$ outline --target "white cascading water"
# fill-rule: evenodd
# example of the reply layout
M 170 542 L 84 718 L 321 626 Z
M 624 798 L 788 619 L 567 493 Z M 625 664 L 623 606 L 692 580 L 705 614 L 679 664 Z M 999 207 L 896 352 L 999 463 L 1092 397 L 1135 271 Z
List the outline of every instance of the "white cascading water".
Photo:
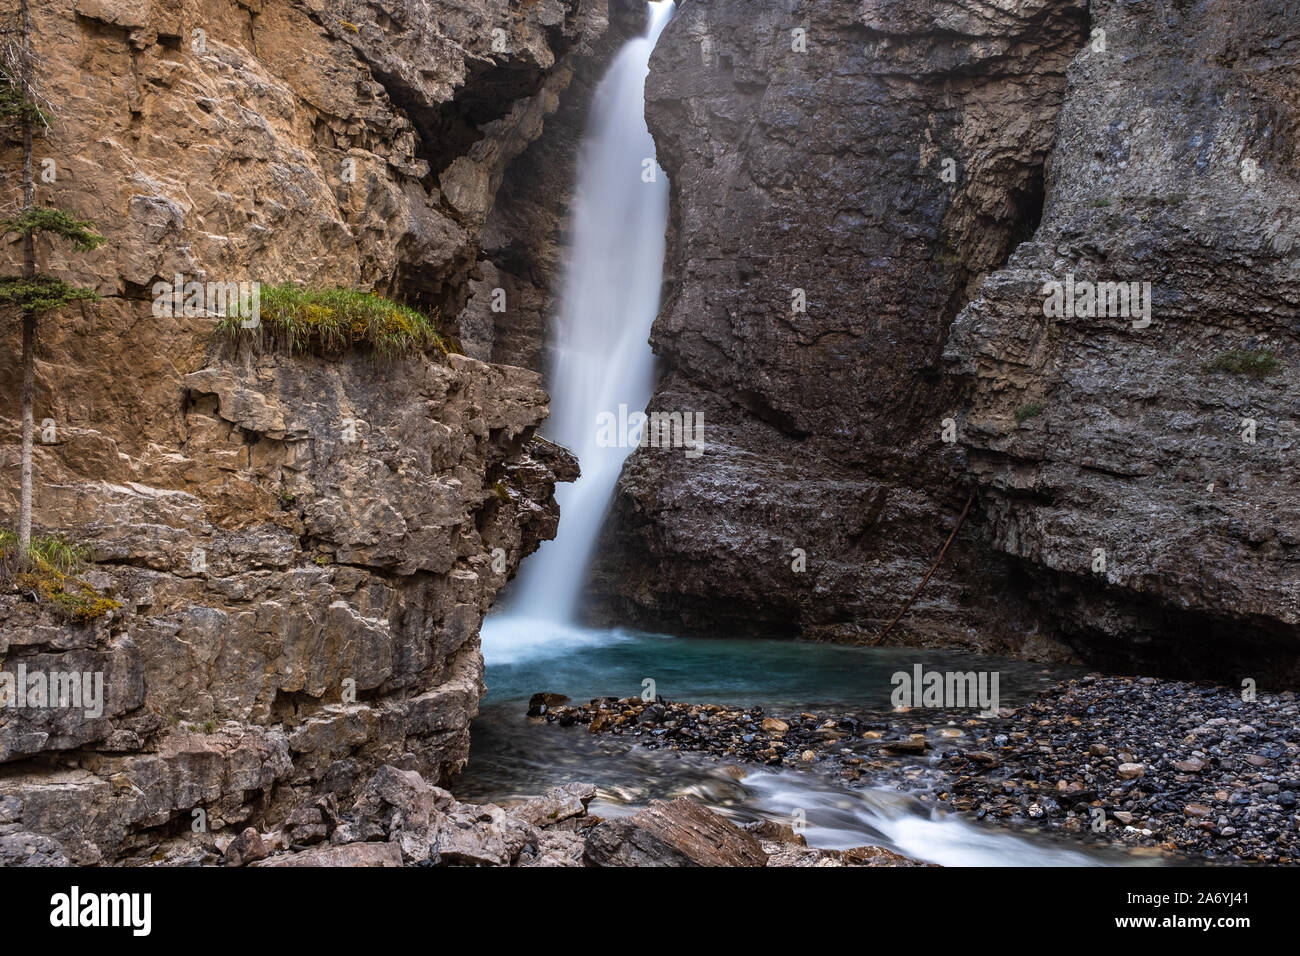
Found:
M 518 644 L 546 638 L 554 649 L 556 625 L 572 626 L 578 611 L 583 583 L 618 476 L 631 447 L 601 447 L 597 442 L 597 418 L 602 412 L 618 416 L 620 404 L 633 412 L 644 409 L 653 391 L 654 359 L 647 340 L 659 307 L 669 195 L 666 177 L 655 161 L 655 146 L 644 119 L 644 89 L 652 49 L 676 8 L 671 0 L 650 3 L 648 33 L 625 44 L 597 87 L 579 158 L 567 269 L 563 280 L 550 379 L 551 415 L 542 434 L 576 454 L 583 472 L 577 482 L 555 489 L 562 515 L 557 537 L 525 564 L 502 615 L 490 620 L 484 631 L 485 652 L 519 650 Z M 551 625 L 548 636 L 535 630 L 542 623 Z

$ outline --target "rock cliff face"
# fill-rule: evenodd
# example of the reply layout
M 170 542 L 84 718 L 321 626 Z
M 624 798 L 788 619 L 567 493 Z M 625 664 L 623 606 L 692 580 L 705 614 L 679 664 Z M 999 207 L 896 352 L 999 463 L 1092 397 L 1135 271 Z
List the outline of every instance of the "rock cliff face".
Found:
M 957 388 L 940 363 L 949 323 L 974 287 L 1037 225 L 1045 163 L 1070 61 L 1084 39 L 1085 4 L 1071 0 L 996 4 L 835 3 L 755 4 L 725 2 L 683 5 L 655 51 L 647 91 L 648 117 L 674 190 L 666 301 L 652 337 L 667 370 L 652 406 L 665 411 L 704 411 L 708 449 L 701 458 L 653 448 L 636 453 L 626 469 L 598 581 L 617 613 L 669 620 L 693 630 L 724 629 L 727 621 L 780 633 L 854 641 L 874 634 L 923 577 L 963 505 L 958 451 L 940 442 L 941 421 L 957 407 Z M 987 599 L 1009 572 L 965 534 L 916 607 L 930 639 L 989 646 L 1018 644 L 1029 628 Z
M 890 639 L 1086 658 L 1097 662 L 1275 680 L 1296 676 L 1300 574 L 1296 502 L 1297 320 L 1297 4 L 1278 0 L 1244 11 L 1234 5 L 1056 0 L 751 4 L 684 4 L 652 60 L 647 113 L 674 190 L 666 302 L 652 337 L 665 371 L 653 408 L 705 412 L 707 453 L 641 449 L 626 468 L 596 579 L 606 613 L 705 632 L 764 631 L 854 641 L 877 635 L 925 575 L 972 490 L 972 514 L 927 589 Z M 1046 318 L 1042 285 L 1076 279 L 1151 282 L 1153 324 L 1139 331 L 1128 319 Z M 1232 371 L 1260 362 L 1277 370 L 1261 380 Z M 1244 418 L 1257 421 L 1255 443 L 1241 441 Z M 1093 572 L 1094 548 L 1106 551 L 1105 571 Z
M 75 256 L 41 245 L 43 269 L 98 289 L 104 300 L 42 321 L 38 353 L 35 523 L 93 548 L 92 582 L 122 607 L 84 626 L 59 622 L 21 592 L 6 593 L 0 613 L 0 660 L 6 673 L 103 673 L 103 707 L 0 710 L 0 827 L 52 836 L 77 863 L 119 859 L 202 824 L 212 830 L 250 821 L 275 825 L 305 799 L 349 795 L 382 763 L 413 769 L 435 783 L 462 767 L 483 678 L 477 631 L 484 612 L 524 556 L 555 531 L 554 482 L 575 476 L 572 458 L 532 436 L 548 409 L 538 374 L 460 356 L 415 356 L 384 363 L 364 353 L 312 358 L 214 345 L 214 316 L 157 317 L 154 284 L 173 280 L 285 282 L 369 288 L 441 314 L 451 331 L 479 288 L 482 233 L 509 165 L 538 135 L 572 73 L 570 58 L 587 55 L 608 24 L 604 2 L 465 3 L 264 0 L 198 3 L 139 0 L 59 0 L 34 6 L 38 77 L 57 119 L 36 155 L 53 163 L 37 195 L 95 219 L 109 242 L 97 252 Z M 15 348 L 0 357 L 0 390 L 13 401 L 0 411 L 0 516 L 16 514 L 19 373 Z M 7 141 L 0 152 L 4 195 L 16 192 L 17 150 Z M 6 272 L 13 269 L 20 247 L 5 244 Z
M 980 488 L 987 542 L 1027 566 L 1049 600 L 1043 605 L 1071 642 L 1102 663 L 1131 661 L 1269 682 L 1300 680 L 1300 205 L 1300 3 L 1266 2 L 1257 5 L 1093 2 L 1093 28 L 1104 35 L 1104 50 L 1089 47 L 1074 59 L 1052 156 L 1043 223 L 1005 267 L 990 276 L 954 324 L 945 357 L 967 384 L 958 428 L 970 477 Z M 1150 283 L 1150 316 L 1044 316 L 1043 286 L 1069 277 L 1082 281 Z M 1017 424 L 1017 408 L 1042 412 Z

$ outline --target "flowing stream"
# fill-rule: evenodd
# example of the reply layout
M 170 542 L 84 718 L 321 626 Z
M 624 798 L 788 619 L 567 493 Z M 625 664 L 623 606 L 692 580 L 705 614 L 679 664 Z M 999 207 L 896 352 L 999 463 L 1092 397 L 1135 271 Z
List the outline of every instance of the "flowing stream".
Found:
M 885 785 L 855 785 L 812 769 L 731 764 L 701 755 L 643 748 L 640 740 L 589 734 L 585 726 L 562 727 L 528 720 L 525 714 L 531 694 L 542 690 L 567 694 L 580 703 L 597 696 L 637 697 L 647 676 L 666 699 L 817 713 L 874 712 L 887 717 L 892 674 L 920 663 L 928 670 L 998 670 L 1003 706 L 1016 706 L 1069 672 L 1033 663 L 945 651 L 904 648 L 864 648 L 740 638 L 683 638 L 626 630 L 589 630 L 535 622 L 531 637 L 485 639 L 488 692 L 472 730 L 471 759 L 454 788 L 459 799 L 490 803 L 518 799 L 579 779 L 599 787 L 591 812 L 607 818 L 634 812 L 650 800 L 691 795 L 739 823 L 765 818 L 790 825 L 799 816 L 809 846 L 837 849 L 870 844 L 943 865 L 1052 866 L 1151 864 L 1153 859 L 1082 847 L 1070 841 L 1043 834 L 1022 834 L 949 815 L 926 802 L 914 776 L 923 776 L 933 756 L 900 762 L 899 777 Z
M 653 357 L 646 338 L 659 307 L 669 189 L 644 120 L 644 85 L 653 46 L 674 12 L 673 2 L 650 2 L 648 33 L 623 47 L 597 89 L 580 157 L 569 256 L 556 323 L 551 416 L 544 434 L 578 454 L 583 477 L 557 490 L 562 516 L 557 538 L 527 560 L 501 606 L 484 623 L 482 640 L 489 693 L 472 728 L 472 759 L 454 789 L 461 800 L 499 801 L 533 795 L 551 786 L 581 779 L 600 788 L 592 811 L 607 817 L 633 812 L 651 799 L 691 794 L 736 820 L 805 818 L 808 845 L 829 848 L 874 844 L 944 865 L 1082 865 L 1131 860 L 969 823 L 930 808 L 900 779 L 894 787 L 857 787 L 811 770 L 727 767 L 716 760 L 635 746 L 625 739 L 593 736 L 583 727 L 540 725 L 525 719 L 528 698 L 536 691 L 559 692 L 580 702 L 593 696 L 638 696 L 647 676 L 667 699 L 767 708 L 886 707 L 890 673 L 915 665 L 964 670 L 999 670 L 1004 703 L 1012 702 L 1060 676 L 1023 662 L 980 659 L 969 655 L 884 648 L 870 649 L 743 639 L 691 639 L 621 630 L 588 630 L 578 622 L 583 583 L 621 467 L 636 439 L 608 448 L 597 441 L 597 415 L 644 409 L 653 389 Z

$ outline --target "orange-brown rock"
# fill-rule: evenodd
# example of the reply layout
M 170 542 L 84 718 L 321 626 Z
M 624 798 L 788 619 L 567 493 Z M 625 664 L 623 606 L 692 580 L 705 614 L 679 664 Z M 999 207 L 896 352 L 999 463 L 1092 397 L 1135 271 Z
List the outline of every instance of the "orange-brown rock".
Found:
M 8 762 L 0 800 L 11 801 L 7 822 L 57 839 L 76 863 L 113 860 L 191 823 L 200 844 L 232 826 L 276 825 L 303 799 L 351 792 L 374 766 L 397 761 L 437 782 L 462 767 L 482 685 L 478 625 L 496 593 L 557 522 L 552 485 L 577 473 L 571 457 L 532 436 L 548 409 L 538 374 L 462 356 L 417 355 L 386 362 L 360 351 L 323 357 L 231 348 L 214 340 L 215 314 L 158 315 L 156 286 L 174 279 L 368 288 L 442 316 L 446 332 L 479 288 L 480 237 L 510 163 L 538 137 L 572 76 L 572 64 L 607 28 L 605 0 L 484 1 L 457 5 L 407 0 L 377 6 L 357 0 L 60 0 L 33 5 L 37 82 L 55 120 L 37 141 L 38 199 L 93 218 L 108 242 L 85 255 L 42 241 L 37 249 L 41 270 L 96 289 L 104 298 L 41 319 L 36 374 L 35 526 L 91 547 L 96 562 L 86 578 L 123 606 L 90 625 L 63 625 L 11 588 L 0 594 L 0 647 L 7 671 L 18 664 L 105 673 L 105 711 L 93 719 L 71 712 L 0 712 L 0 761 Z M 11 523 L 18 507 L 18 348 L 0 353 L 0 524 Z M 0 197 L 17 195 L 18 143 L 0 141 Z M 14 272 L 22 250 L 12 239 L 0 246 L 0 271 Z

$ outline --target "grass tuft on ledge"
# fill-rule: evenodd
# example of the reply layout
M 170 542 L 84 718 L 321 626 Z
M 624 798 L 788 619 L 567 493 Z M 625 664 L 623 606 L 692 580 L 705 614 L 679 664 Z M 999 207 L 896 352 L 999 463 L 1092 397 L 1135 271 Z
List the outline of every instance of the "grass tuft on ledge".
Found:
M 49 605 L 57 616 L 66 621 L 85 623 L 95 620 L 120 607 L 122 603 L 101 594 L 90 584 L 77 578 L 91 560 L 91 550 L 60 535 L 34 536 L 25 562 L 18 560 L 18 535 L 6 528 L 0 528 L 0 578 L 18 590 L 33 594 L 39 602 Z
M 217 332 L 234 341 L 243 339 L 287 348 L 294 353 L 310 352 L 335 353 L 358 347 L 367 347 L 384 357 L 413 354 L 435 349 L 445 355 L 453 349 L 439 333 L 433 319 L 416 310 L 373 293 L 339 288 L 328 289 L 306 288 L 289 283 L 260 287 L 260 328 L 246 329 L 235 305 L 218 323 Z

